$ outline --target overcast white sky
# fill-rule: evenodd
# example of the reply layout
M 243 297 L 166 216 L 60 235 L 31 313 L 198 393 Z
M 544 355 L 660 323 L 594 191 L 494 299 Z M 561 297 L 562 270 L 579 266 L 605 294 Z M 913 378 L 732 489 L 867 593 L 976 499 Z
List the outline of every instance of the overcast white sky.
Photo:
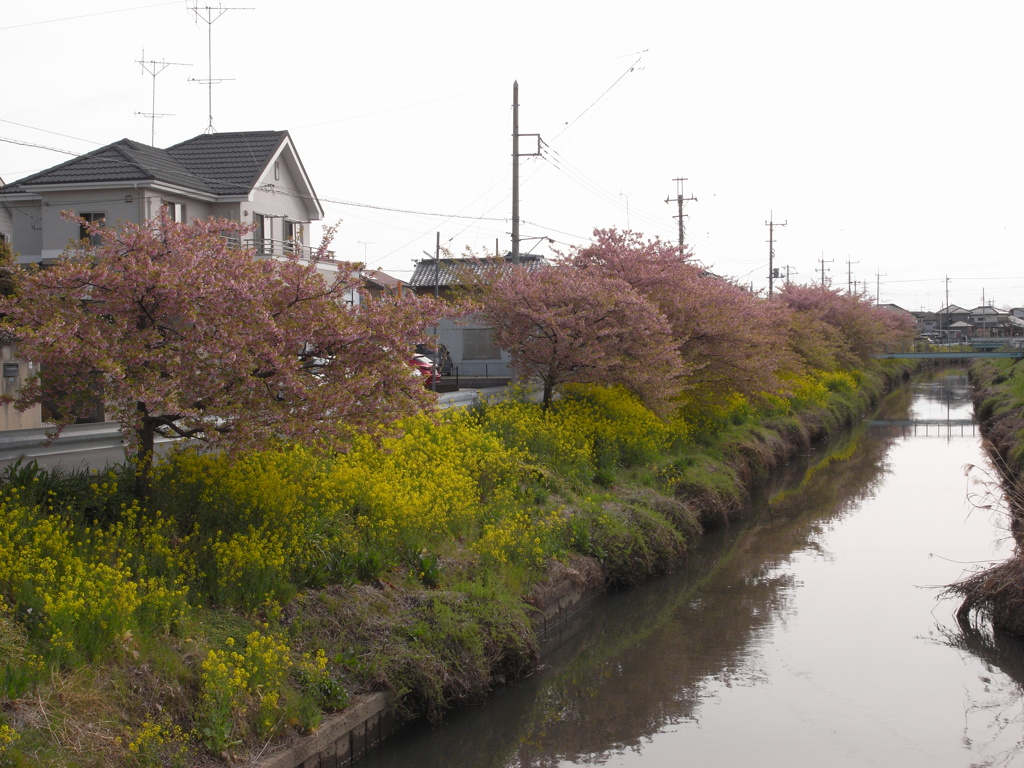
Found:
M 212 27 L 188 10 L 195 1 L 49 0 L 43 3 L 5 3 L 0 18 L 0 46 L 7 66 L 0 117 L 0 175 L 7 183 L 53 165 L 90 150 L 125 137 L 149 143 L 153 83 L 137 60 L 176 62 L 156 76 L 155 145 L 165 147 L 204 132 L 209 118 L 207 86 L 188 79 L 208 80 L 208 31 L 212 36 L 213 122 L 216 131 L 288 129 L 326 211 L 325 223 L 341 220 L 335 252 L 406 279 L 437 236 L 456 253 L 510 249 L 512 82 L 519 80 L 520 133 L 539 133 L 547 147 L 543 156 L 521 162 L 522 237 L 551 237 L 561 249 L 586 242 L 594 228 L 621 227 L 676 241 L 676 178 L 685 177 L 687 239 L 704 265 L 762 290 L 768 285 L 768 218 L 788 224 L 776 230 L 776 264 L 801 282 L 821 280 L 821 258 L 833 284 L 881 287 L 881 300 L 916 309 L 944 306 L 947 276 L 951 304 L 1024 306 L 1024 136 L 1021 77 L 1024 73 L 1024 2 L 889 0 L 885 2 L 652 0 L 610 3 L 521 0 L 503 4 L 469 1 L 331 3 L 315 0 L 228 0 L 223 14 L 198 6 Z M 526 240 L 522 249 L 548 253 L 546 240 Z

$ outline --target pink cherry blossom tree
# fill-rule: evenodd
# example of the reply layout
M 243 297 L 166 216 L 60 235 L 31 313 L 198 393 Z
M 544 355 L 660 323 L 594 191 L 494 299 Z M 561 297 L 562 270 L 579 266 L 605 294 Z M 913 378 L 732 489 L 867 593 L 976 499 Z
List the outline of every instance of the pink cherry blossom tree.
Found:
M 636 291 L 656 305 L 668 321 L 676 349 L 684 365 L 691 370 L 687 381 L 692 389 L 709 391 L 717 396 L 732 392 L 755 397 L 762 393 L 785 389 L 779 375 L 790 371 L 800 363 L 784 344 L 789 323 L 789 313 L 785 307 L 765 299 L 724 278 L 712 274 L 688 258 L 680 258 L 678 246 L 657 239 L 645 241 L 639 233 L 611 230 L 595 230 L 593 242 L 568 254 L 568 261 L 579 268 L 602 271 L 629 283 Z
M 90 410 L 99 396 L 107 413 L 120 423 L 123 436 L 137 460 L 138 490 L 144 493 L 156 435 L 196 439 L 229 451 L 260 447 L 280 438 L 343 448 L 352 431 L 369 429 L 431 404 L 432 398 L 406 364 L 407 351 L 426 338 L 425 328 L 436 323 L 440 310 L 434 301 L 414 298 L 352 306 L 345 300 L 357 284 L 350 264 L 338 264 L 335 277 L 326 281 L 316 269 L 327 249 L 326 237 L 315 259 L 262 259 L 232 243 L 251 230 L 223 218 L 175 224 L 163 211 L 157 220 L 138 225 L 92 227 L 103 240 L 97 247 L 84 243 L 51 268 L 31 270 L 20 279 L 18 300 L 6 300 L 0 308 L 23 356 L 37 362 L 41 371 L 12 399 L 21 409 L 45 400 L 56 412 L 57 432 Z
M 804 314 L 831 327 L 835 332 L 828 341 L 828 353 L 840 367 L 854 367 L 862 365 L 886 343 L 913 338 L 914 329 L 912 321 L 886 309 L 875 306 L 868 297 L 847 293 L 831 287 L 812 284 L 789 284 L 778 293 L 779 300 L 795 312 Z M 819 344 L 817 350 L 820 355 L 823 347 Z M 819 334 L 820 339 L 827 338 Z
M 664 411 L 680 390 L 686 369 L 674 353 L 669 325 L 659 310 L 624 281 L 599 271 L 579 269 L 572 265 L 559 265 L 530 271 L 523 267 L 494 267 L 471 285 L 483 313 L 493 326 L 495 343 L 510 352 L 513 366 L 522 379 L 538 378 L 543 385 L 543 407 L 549 406 L 556 387 L 566 382 L 620 384 L 632 390 L 654 409 Z

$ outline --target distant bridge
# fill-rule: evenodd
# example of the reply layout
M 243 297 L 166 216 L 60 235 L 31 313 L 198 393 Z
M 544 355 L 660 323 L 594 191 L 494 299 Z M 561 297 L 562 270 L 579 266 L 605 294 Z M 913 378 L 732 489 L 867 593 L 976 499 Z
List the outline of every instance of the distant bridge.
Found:
M 958 432 L 960 436 L 976 436 L 977 423 L 972 419 L 881 419 L 868 421 L 868 426 L 874 430 L 886 433 L 892 436 L 939 437 L 953 437 Z
M 873 355 L 878 359 L 950 359 L 1007 358 L 1024 359 L 1024 350 L 1019 339 L 976 339 L 969 343 L 953 344 L 933 344 L 929 342 L 905 342 L 883 345 L 883 352 Z

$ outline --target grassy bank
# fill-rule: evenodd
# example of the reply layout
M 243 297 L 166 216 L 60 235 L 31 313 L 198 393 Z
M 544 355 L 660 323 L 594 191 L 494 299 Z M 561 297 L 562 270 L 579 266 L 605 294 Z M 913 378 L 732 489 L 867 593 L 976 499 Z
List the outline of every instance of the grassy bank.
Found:
M 671 568 L 703 532 L 739 515 L 749 491 L 789 457 L 856 421 L 909 366 L 890 363 L 867 371 L 821 374 L 794 381 L 790 397 L 689 404 L 668 421 L 658 418 L 621 389 L 571 386 L 548 412 L 525 400 L 480 405 L 462 412 L 410 418 L 391 434 L 355 439 L 351 452 L 330 458 L 296 446 L 230 459 L 183 452 L 157 468 L 148 502 L 131 497 L 128 470 L 115 469 L 103 475 L 42 472 L 30 465 L 9 469 L 0 506 L 0 765 L 187 766 L 251 757 L 283 738 L 315 729 L 322 718 L 365 691 L 392 690 L 404 714 L 437 717 L 454 704 L 480 699 L 492 686 L 527 673 L 538 661 L 532 609 L 559 578 L 605 586 L 635 584 Z
M 970 368 L 975 410 L 992 464 L 992 469 L 977 468 L 973 470 L 976 496 L 973 500 L 977 505 L 1004 510 L 1008 515 L 1013 533 L 1019 544 L 1024 536 L 1024 362 L 1010 359 L 976 361 Z M 962 598 L 961 619 L 967 621 L 971 614 L 990 621 L 995 628 L 1024 636 L 1024 560 L 1018 548 L 1018 553 L 1002 564 L 980 571 L 948 588 L 947 593 Z

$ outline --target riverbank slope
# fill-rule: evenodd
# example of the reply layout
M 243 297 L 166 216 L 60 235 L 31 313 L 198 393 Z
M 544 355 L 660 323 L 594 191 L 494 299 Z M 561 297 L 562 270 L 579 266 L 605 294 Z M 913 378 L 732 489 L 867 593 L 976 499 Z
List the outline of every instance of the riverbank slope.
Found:
M 479 700 L 493 687 L 530 673 L 539 662 L 542 623 L 556 620 L 567 588 L 600 589 L 637 583 L 673 568 L 704 532 L 736 518 L 749 492 L 794 454 L 856 422 L 889 386 L 909 374 L 910 364 L 888 363 L 866 371 L 830 373 L 804 380 L 789 399 L 752 404 L 743 398 L 727 398 L 676 421 L 659 419 L 621 389 L 572 386 L 549 412 L 530 402 L 482 403 L 464 413 L 409 419 L 397 435 L 358 442 L 350 453 L 327 460 L 297 446 L 234 459 L 183 452 L 156 472 L 152 506 L 141 507 L 116 469 L 100 477 L 52 475 L 26 465 L 10 470 L 0 523 L 0 565 L 7 602 L 0 606 L 0 644 L 4 652 L 0 761 L 15 765 L 194 765 L 278 763 L 289 744 L 317 742 L 334 716 L 382 691 L 397 720 L 441 717 L 447 708 Z
M 1018 549 L 1024 538 L 1024 367 L 1019 360 L 986 360 L 975 362 L 970 369 L 975 411 L 991 462 L 991 468 L 971 468 L 974 489 L 972 501 L 976 506 L 1005 511 L 1018 546 L 1017 554 L 1005 562 L 978 572 L 949 587 L 947 592 L 963 599 L 959 614 L 965 622 L 972 614 L 991 621 L 992 627 L 1024 637 L 1024 554 Z

